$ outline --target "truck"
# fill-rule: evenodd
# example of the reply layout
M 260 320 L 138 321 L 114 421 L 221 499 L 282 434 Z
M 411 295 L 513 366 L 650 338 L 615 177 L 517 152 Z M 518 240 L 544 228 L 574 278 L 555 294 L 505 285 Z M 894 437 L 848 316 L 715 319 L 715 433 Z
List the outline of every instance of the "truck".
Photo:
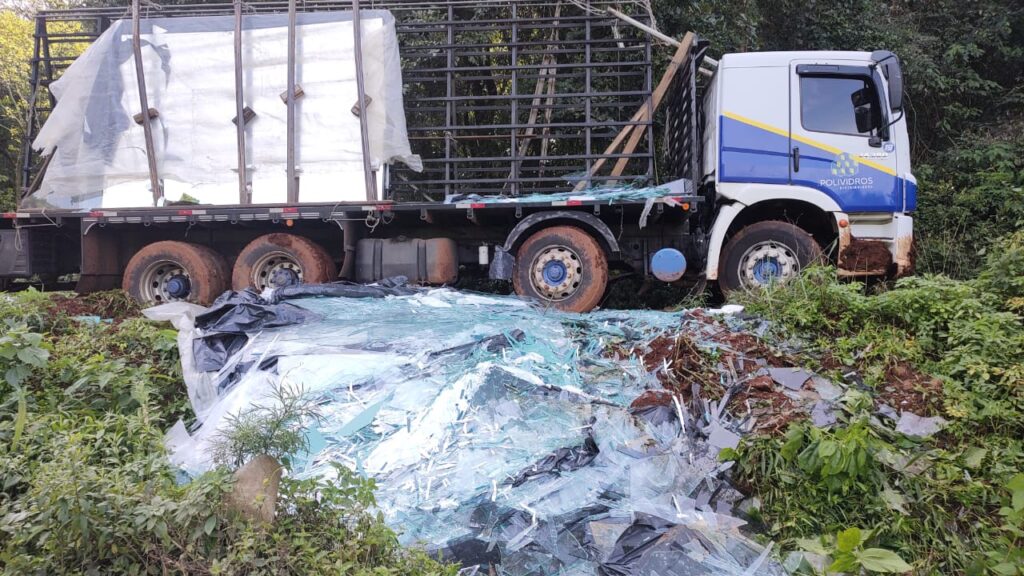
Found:
M 73 279 L 80 293 L 121 287 L 141 302 L 191 301 L 207 305 L 224 291 L 339 281 L 373 282 L 400 275 L 422 285 L 452 285 L 479 277 L 510 283 L 514 293 L 566 311 L 585 312 L 600 305 L 611 278 L 629 273 L 690 287 L 716 283 L 725 292 L 753 289 L 791 278 L 813 262 L 830 262 L 843 277 L 891 277 L 912 273 L 916 181 L 912 175 L 900 60 L 891 52 L 820 51 L 708 54 L 710 44 L 692 33 L 679 40 L 658 33 L 646 12 L 603 0 L 376 1 L 368 11 L 357 0 L 291 1 L 157 6 L 135 2 L 130 8 L 83 8 L 40 12 L 36 17 L 28 131 L 24 147 L 19 208 L 0 219 L 0 278 Z M 85 80 L 90 58 L 109 81 Z M 366 44 L 381 29 L 394 31 L 382 44 Z M 192 173 L 215 184 L 196 189 Z M 671 54 L 663 75 L 654 71 Z

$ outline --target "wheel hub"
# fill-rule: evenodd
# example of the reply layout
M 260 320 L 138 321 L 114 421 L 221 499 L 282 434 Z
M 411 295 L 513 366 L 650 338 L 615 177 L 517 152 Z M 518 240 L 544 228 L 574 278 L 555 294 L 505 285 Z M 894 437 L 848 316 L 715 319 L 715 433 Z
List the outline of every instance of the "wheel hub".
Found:
M 739 275 L 744 286 L 750 288 L 766 286 L 774 282 L 782 282 L 794 276 L 799 272 L 800 264 L 796 254 L 788 246 L 772 241 L 767 241 L 756 244 L 747 250 L 740 259 L 739 270 Z
M 189 273 L 180 263 L 170 260 L 162 260 L 152 264 L 143 272 L 140 293 L 144 301 L 158 303 L 188 300 L 191 294 L 191 279 Z
M 273 252 L 264 256 L 256 262 L 252 269 L 252 275 L 253 285 L 261 291 L 267 288 L 276 288 L 301 283 L 303 279 L 303 270 L 296 260 L 289 254 L 285 252 Z
M 565 246 L 551 246 L 540 252 L 535 258 L 531 267 L 531 279 L 534 289 L 544 298 L 551 301 L 558 301 L 566 299 L 576 292 L 579 287 L 582 276 L 582 265 L 579 257 L 573 250 Z
M 167 294 L 171 297 L 180 299 L 188 296 L 191 287 L 188 277 L 182 274 L 172 276 L 168 279 L 165 285 Z

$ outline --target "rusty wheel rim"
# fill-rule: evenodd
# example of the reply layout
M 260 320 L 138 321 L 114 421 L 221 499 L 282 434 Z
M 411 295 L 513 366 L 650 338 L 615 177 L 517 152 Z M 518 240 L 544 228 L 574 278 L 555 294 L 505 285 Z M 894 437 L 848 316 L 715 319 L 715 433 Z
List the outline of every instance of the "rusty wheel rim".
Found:
M 283 285 L 303 282 L 303 269 L 297 260 L 289 253 L 282 251 L 275 251 L 264 255 L 253 265 L 251 278 L 253 286 L 262 291 L 269 287 L 277 287 L 271 280 L 277 275 L 283 274 L 292 281 Z
M 784 244 L 774 241 L 763 241 L 752 246 L 744 252 L 740 259 L 738 270 L 738 274 L 744 287 L 749 289 L 767 286 L 771 284 L 784 282 L 797 275 L 800 269 L 800 263 L 794 251 Z
M 160 303 L 182 301 L 187 301 L 192 293 L 190 272 L 181 264 L 173 260 L 165 259 L 149 265 L 142 274 L 139 291 L 143 301 L 148 302 Z
M 574 250 L 566 246 L 560 245 L 554 245 L 546 248 L 536 255 L 531 265 L 530 279 L 535 291 L 546 300 L 556 302 L 568 299 L 578 290 L 582 279 L 582 261 Z

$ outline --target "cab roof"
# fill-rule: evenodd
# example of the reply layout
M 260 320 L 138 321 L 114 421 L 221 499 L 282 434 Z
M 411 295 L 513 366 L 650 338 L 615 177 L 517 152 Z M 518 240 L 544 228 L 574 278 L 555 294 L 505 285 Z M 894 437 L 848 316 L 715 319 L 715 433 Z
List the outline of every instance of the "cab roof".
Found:
M 725 54 L 721 60 L 721 67 L 763 67 L 788 66 L 793 60 L 810 61 L 818 61 L 823 64 L 844 61 L 852 61 L 860 63 L 867 63 L 872 61 L 871 52 L 857 51 L 779 51 L 775 52 L 753 52 Z

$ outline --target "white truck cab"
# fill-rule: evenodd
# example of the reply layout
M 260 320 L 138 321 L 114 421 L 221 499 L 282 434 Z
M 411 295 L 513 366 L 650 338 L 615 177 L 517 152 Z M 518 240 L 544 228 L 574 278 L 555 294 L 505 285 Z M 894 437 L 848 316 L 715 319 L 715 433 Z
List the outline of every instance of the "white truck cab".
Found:
M 820 255 L 817 247 L 831 254 L 842 276 L 904 275 L 911 271 L 912 213 L 916 203 L 916 181 L 911 173 L 909 143 L 902 99 L 902 75 L 897 58 L 890 52 L 821 51 L 728 54 L 723 57 L 704 95 L 704 185 L 714 185 L 719 208 L 710 232 L 706 277 L 720 282 L 727 289 L 758 285 L 791 275 Z

